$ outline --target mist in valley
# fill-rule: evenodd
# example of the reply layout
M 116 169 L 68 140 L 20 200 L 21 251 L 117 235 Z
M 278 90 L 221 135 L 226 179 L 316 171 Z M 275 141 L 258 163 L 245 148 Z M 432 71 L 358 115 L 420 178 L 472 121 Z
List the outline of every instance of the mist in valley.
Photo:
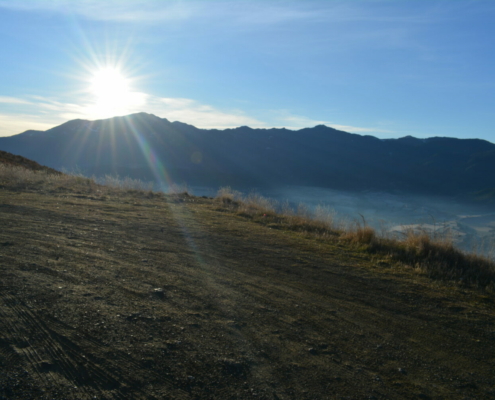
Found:
M 466 204 L 451 198 L 422 196 L 407 194 L 396 194 L 370 191 L 356 192 L 342 191 L 325 188 L 296 186 L 279 186 L 271 188 L 254 188 L 246 187 L 232 188 L 246 195 L 256 193 L 276 201 L 281 210 L 285 203 L 295 210 L 301 205 L 314 213 L 318 206 L 331 216 L 337 225 L 351 226 L 357 224 L 372 226 L 379 234 L 399 238 L 411 230 L 423 231 L 436 238 L 451 240 L 462 250 L 481 254 L 495 259 L 495 211 L 487 207 Z M 195 186 L 188 188 L 193 195 L 215 197 L 218 188 Z

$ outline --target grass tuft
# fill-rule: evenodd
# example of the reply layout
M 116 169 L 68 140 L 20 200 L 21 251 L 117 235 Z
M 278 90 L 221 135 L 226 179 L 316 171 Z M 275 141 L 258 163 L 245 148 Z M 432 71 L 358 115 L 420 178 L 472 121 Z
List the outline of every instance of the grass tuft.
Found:
M 378 240 L 376 232 L 372 227 L 366 226 L 357 226 L 354 230 L 343 231 L 341 234 L 341 239 L 349 242 L 359 244 L 370 245 Z

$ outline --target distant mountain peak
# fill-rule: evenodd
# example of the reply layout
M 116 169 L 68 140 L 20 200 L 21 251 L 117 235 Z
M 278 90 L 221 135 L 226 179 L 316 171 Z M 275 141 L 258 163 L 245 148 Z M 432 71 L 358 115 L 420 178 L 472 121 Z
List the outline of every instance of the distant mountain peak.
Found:
M 160 118 L 155 115 L 151 113 L 141 112 L 135 112 L 137 113 L 128 114 L 130 115 L 120 116 L 124 118 L 140 116 L 143 117 L 151 117 Z

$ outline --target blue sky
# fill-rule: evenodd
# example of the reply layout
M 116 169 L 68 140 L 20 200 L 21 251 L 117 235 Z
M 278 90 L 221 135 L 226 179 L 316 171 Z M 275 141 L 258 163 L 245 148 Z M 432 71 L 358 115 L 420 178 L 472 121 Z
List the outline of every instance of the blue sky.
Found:
M 144 111 L 173 121 L 177 120 L 205 128 L 224 128 L 237 126 L 302 128 L 323 124 L 352 132 L 387 138 L 411 135 L 418 137 L 445 136 L 464 138 L 482 138 L 495 143 L 495 1 L 372 1 L 192 1 L 0 0 L 0 137 L 16 134 L 28 129 L 47 129 L 74 118 L 95 119 Z M 96 73 L 109 67 L 125 78 L 126 93 L 115 97 L 112 106 L 103 106 L 92 85 Z

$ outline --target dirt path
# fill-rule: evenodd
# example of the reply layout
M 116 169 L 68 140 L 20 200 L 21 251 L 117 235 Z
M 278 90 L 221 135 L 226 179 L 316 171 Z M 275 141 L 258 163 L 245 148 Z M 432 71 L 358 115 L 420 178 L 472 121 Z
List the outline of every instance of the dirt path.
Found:
M 414 272 L 389 266 L 384 260 L 371 260 L 367 254 L 340 245 L 311 240 L 296 234 L 270 229 L 218 210 L 211 200 L 186 197 L 179 198 L 95 197 L 73 194 L 54 194 L 19 193 L 0 190 L 0 399 L 162 399 L 256 398 L 279 399 L 495 399 L 495 315 L 494 296 L 432 282 Z

